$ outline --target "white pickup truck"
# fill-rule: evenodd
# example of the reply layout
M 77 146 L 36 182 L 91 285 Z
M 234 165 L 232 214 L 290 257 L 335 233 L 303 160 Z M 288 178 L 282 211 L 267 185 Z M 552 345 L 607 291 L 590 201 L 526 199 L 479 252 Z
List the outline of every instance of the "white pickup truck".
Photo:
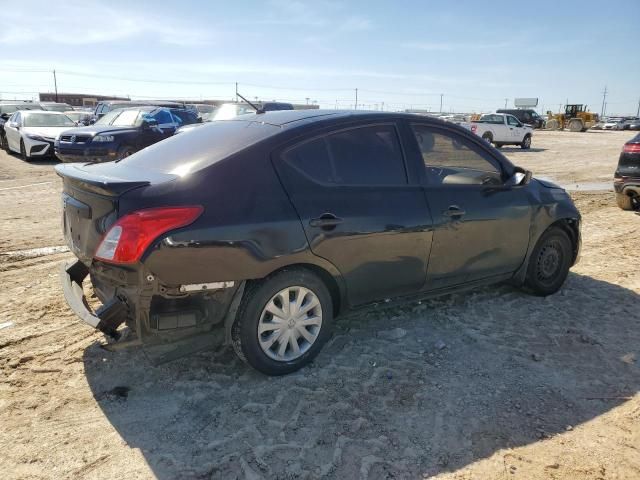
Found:
M 482 115 L 480 119 L 471 123 L 471 131 L 481 137 L 486 141 L 493 144 L 497 149 L 505 145 L 520 145 L 522 149 L 529 149 L 531 145 L 531 141 L 533 129 L 521 123 L 515 116 L 508 114 L 500 114 L 499 113 Z

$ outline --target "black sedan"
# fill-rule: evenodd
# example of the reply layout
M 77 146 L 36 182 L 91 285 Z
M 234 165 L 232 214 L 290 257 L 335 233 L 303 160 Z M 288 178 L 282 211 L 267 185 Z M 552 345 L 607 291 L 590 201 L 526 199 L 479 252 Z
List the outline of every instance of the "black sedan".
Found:
M 640 207 L 640 133 L 624 144 L 614 176 L 614 188 L 617 204 L 622 210 L 632 210 Z
M 270 112 L 214 122 L 176 136 L 119 161 L 100 164 L 60 164 L 55 169 L 63 179 L 64 231 L 67 244 L 79 260 L 62 268 L 63 287 L 68 304 L 84 321 L 116 339 L 125 323 L 137 337 L 136 343 L 152 343 L 220 330 L 242 359 L 265 374 L 278 375 L 294 371 L 313 359 L 329 336 L 334 317 L 347 310 L 391 298 L 407 299 L 447 293 L 470 287 L 509 281 L 537 295 L 552 295 L 563 285 L 570 267 L 577 261 L 580 244 L 580 215 L 565 191 L 554 184 L 535 179 L 481 139 L 461 127 L 430 118 L 401 114 L 306 110 Z M 103 306 L 93 313 L 83 300 L 82 282 L 88 275 Z
M 112 110 L 90 126 L 76 128 L 65 131 L 57 138 L 54 146 L 56 156 L 64 162 L 102 162 L 121 159 L 170 136 L 181 126 L 199 122 L 197 114 L 190 110 L 179 108 L 171 108 L 152 106 L 143 106 Z

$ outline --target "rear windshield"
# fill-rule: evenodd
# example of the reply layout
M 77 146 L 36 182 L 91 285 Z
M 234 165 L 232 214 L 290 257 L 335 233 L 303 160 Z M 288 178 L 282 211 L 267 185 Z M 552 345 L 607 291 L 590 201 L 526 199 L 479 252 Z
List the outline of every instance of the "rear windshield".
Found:
M 183 176 L 208 166 L 219 161 L 280 131 L 279 127 L 264 123 L 233 120 L 211 122 L 197 128 L 191 129 L 155 144 L 119 161 L 127 166 L 135 168 L 146 169 Z

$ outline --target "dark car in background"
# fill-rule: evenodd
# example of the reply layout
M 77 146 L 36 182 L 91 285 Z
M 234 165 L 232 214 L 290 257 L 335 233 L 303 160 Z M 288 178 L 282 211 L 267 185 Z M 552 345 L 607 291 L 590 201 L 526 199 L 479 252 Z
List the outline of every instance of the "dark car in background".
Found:
M 173 135 L 178 127 L 200 121 L 197 114 L 191 110 L 150 106 L 144 106 L 113 110 L 105 115 L 91 126 L 71 129 L 61 133 L 55 142 L 55 155 L 64 162 L 103 162 L 124 158 L 148 146 L 158 142 Z
M 624 210 L 632 210 L 640 207 L 640 133 L 624 144 L 622 151 L 620 155 L 617 168 L 614 175 L 614 187 L 617 203 L 620 208 Z
M 540 129 L 545 127 L 545 121 L 535 110 L 531 109 L 498 109 L 495 113 L 501 113 L 513 115 L 515 117 L 522 123 L 530 125 L 534 128 Z
M 65 297 L 74 312 L 90 325 L 117 339 L 123 323 L 128 325 L 135 343 L 163 343 L 214 332 L 232 344 L 239 357 L 266 374 L 279 375 L 295 371 L 313 359 L 330 335 L 333 318 L 340 313 L 386 299 L 404 299 L 443 294 L 470 287 L 509 281 L 543 297 L 558 292 L 578 257 L 580 244 L 580 215 L 565 190 L 549 182 L 532 179 L 531 173 L 513 165 L 505 156 L 468 130 L 439 120 L 407 114 L 311 110 L 295 110 L 246 115 L 226 121 L 209 122 L 114 163 L 57 165 L 56 170 L 63 180 L 63 225 L 66 242 L 78 260 L 60 269 Z M 84 300 L 82 282 L 89 276 L 102 306 L 93 313 Z
M 39 103 L 23 101 L 17 102 L 4 102 L 0 102 L 0 149 L 8 151 L 8 146 L 4 126 L 14 112 L 21 110 L 40 110 L 42 109 Z
M 169 101 L 138 101 L 116 100 L 110 100 L 108 101 L 102 101 L 97 103 L 94 112 L 94 120 L 96 121 L 111 111 L 118 109 L 140 106 L 153 106 L 173 108 L 184 108 L 184 105 L 180 103 Z

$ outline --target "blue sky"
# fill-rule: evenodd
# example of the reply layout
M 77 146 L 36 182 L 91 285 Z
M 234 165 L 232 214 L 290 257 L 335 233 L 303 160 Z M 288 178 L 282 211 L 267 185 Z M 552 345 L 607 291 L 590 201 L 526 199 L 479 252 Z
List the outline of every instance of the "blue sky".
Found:
M 355 87 L 359 90 L 359 102 L 369 108 L 401 109 L 410 107 L 438 110 L 442 93 L 445 111 L 486 111 L 512 104 L 514 97 L 540 97 L 540 108 L 557 110 L 563 103 L 586 103 L 599 113 L 605 84 L 609 90 L 607 113 L 635 114 L 640 98 L 640 0 L 596 1 L 403 1 L 270 0 L 264 1 L 227 1 L 157 0 L 153 1 L 83 0 L 75 1 L 3 0 L 0 9 L 0 93 L 3 98 L 31 97 L 35 92 L 53 90 L 52 69 L 57 69 L 59 91 L 128 95 L 141 98 L 195 97 L 232 99 L 237 81 L 241 93 L 250 98 L 319 103 L 323 107 L 349 108 L 354 105 Z

